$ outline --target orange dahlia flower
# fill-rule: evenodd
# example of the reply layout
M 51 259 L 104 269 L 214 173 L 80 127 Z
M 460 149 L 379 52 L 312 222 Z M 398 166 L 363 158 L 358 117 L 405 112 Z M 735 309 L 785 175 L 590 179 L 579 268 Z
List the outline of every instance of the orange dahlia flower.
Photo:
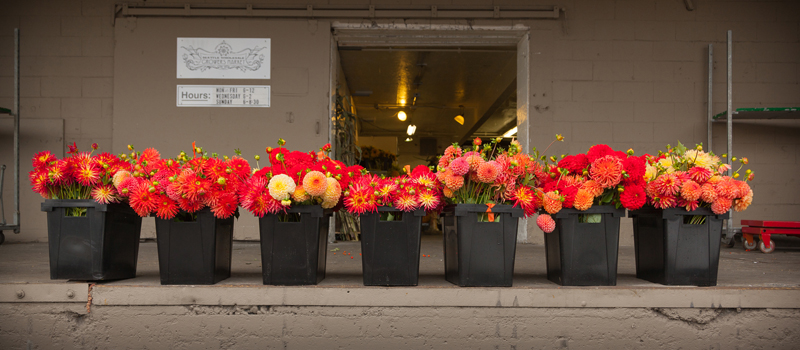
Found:
M 591 164 L 590 173 L 591 178 L 594 180 L 604 188 L 610 188 L 619 184 L 622 178 L 623 164 L 618 157 L 611 155 L 607 155 L 597 159 Z

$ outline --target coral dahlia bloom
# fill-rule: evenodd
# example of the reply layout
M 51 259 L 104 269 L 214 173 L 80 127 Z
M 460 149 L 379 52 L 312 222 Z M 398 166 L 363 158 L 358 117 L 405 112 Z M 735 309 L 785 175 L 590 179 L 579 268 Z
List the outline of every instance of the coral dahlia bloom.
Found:
M 469 152 L 474 154 L 469 154 L 465 157 L 469 165 L 470 171 L 476 171 L 479 169 L 480 165 L 484 163 L 485 162 L 481 155 L 476 152 Z
M 718 197 L 721 197 L 729 199 L 733 199 L 739 197 L 739 190 L 735 183 L 729 178 L 727 177 L 715 185 L 715 187 Z
M 752 202 L 753 198 L 753 191 L 751 190 L 745 194 L 742 198 L 734 200 L 734 205 L 733 207 L 735 211 L 740 212 L 746 210 Z
M 500 169 L 499 165 L 494 161 L 489 161 L 480 165 L 477 172 L 477 176 L 480 182 L 487 183 L 492 183 L 497 177 L 499 173 Z
M 711 208 L 714 213 L 720 215 L 726 213 L 731 209 L 733 202 L 731 199 L 723 197 L 719 197 L 712 203 Z
M 550 214 L 555 214 L 559 212 L 562 208 L 563 204 L 559 195 L 552 191 L 551 191 L 544 194 L 543 199 L 543 206 L 545 210 Z
M 603 192 L 604 190 L 602 186 L 600 184 L 593 180 L 588 180 L 581 185 L 581 189 L 585 190 L 594 197 L 600 196 Z
M 607 155 L 597 159 L 591 164 L 590 173 L 591 178 L 594 180 L 604 188 L 610 188 L 616 186 L 621 181 L 622 177 L 623 165 L 619 158 L 612 155 Z
M 454 194 L 454 191 L 449 188 L 445 187 L 444 189 L 443 187 L 443 195 L 447 198 L 453 198 Z
M 542 214 L 537 217 L 536 221 L 537 225 L 540 229 L 546 233 L 550 233 L 554 231 L 556 225 L 555 222 L 551 216 L 547 214 Z
M 445 176 L 445 182 L 446 186 L 454 191 L 456 191 L 460 189 L 463 185 L 464 184 L 464 180 L 463 176 L 457 176 L 453 174 Z
M 584 211 L 590 208 L 593 203 L 594 197 L 591 193 L 584 189 L 578 189 L 573 203 L 573 207 L 578 210 Z
M 328 184 L 327 178 L 322 172 L 318 171 L 311 171 L 303 178 L 302 185 L 308 194 L 314 197 L 318 197 L 323 195 L 326 191 Z
M 692 180 L 687 180 L 683 185 L 680 192 L 681 196 L 688 201 L 696 201 L 701 197 L 702 193 L 702 188 L 699 184 Z
M 269 192 L 272 197 L 276 200 L 283 200 L 289 198 L 296 188 L 296 185 L 293 179 L 289 176 L 285 174 L 280 174 L 271 178 L 268 184 Z
M 706 183 L 701 186 L 702 190 L 701 199 L 704 202 L 708 203 L 712 203 L 716 200 L 718 196 L 714 186 L 710 183 Z

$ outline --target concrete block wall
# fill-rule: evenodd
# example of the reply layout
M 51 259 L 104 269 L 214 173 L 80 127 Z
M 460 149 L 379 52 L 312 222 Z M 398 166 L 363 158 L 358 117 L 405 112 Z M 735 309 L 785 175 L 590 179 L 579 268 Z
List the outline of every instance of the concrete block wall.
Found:
M 714 43 L 714 113 L 725 109 L 725 30 L 732 29 L 734 37 L 734 107 L 800 106 L 800 23 L 795 15 L 800 12 L 798 1 L 720 0 L 694 1 L 695 10 L 689 12 L 681 0 L 475 0 L 469 4 L 496 5 L 557 5 L 566 9 L 566 15 L 558 20 L 516 21 L 509 20 L 474 22 L 489 25 L 525 24 L 531 28 L 530 109 L 531 144 L 543 150 L 557 132 L 567 137 L 566 142 L 555 144 L 547 153 L 554 154 L 585 152 L 593 144 L 606 143 L 617 149 L 634 148 L 638 154 L 653 153 L 679 140 L 688 145 L 706 141 L 707 44 Z M 111 150 L 113 124 L 114 30 L 111 19 L 114 0 L 12 1 L 0 2 L 0 106 L 11 105 L 13 27 L 22 28 L 22 117 L 64 119 L 64 143 L 76 142 L 85 149 L 96 141 L 104 152 Z M 757 175 L 753 184 L 756 194 L 752 208 L 735 218 L 792 220 L 800 208 L 800 186 L 793 176 L 800 171 L 800 125 L 795 121 L 738 123 L 734 127 L 734 154 L 748 156 Z M 307 4 L 466 4 L 460 1 L 434 0 L 428 1 L 308 0 Z M 723 126 L 714 126 L 714 151 L 725 154 Z M 11 236 L 11 240 L 44 240 L 40 234 Z M 23 182 L 23 200 L 38 201 Z M 541 236 L 533 228 L 530 241 L 541 243 Z M 622 244 L 632 244 L 630 233 L 623 231 Z M 316 84 L 327 84 L 328 77 L 311 77 Z M 314 96 L 314 103 L 327 103 L 327 96 Z M 288 3 L 284 1 L 257 1 L 253 3 Z M 464 20 L 438 22 L 466 24 Z

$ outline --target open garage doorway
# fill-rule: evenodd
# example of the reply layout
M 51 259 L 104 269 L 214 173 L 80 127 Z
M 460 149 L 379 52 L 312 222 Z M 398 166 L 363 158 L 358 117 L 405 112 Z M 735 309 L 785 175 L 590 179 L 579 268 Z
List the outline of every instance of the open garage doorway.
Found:
M 338 91 L 343 107 L 356 116 L 352 127 L 357 145 L 363 150 L 361 164 L 374 173 L 390 175 L 401 172 L 402 166 L 433 165 L 449 144 L 468 145 L 475 138 L 504 137 L 504 144 L 518 138 L 524 150 L 529 148 L 527 121 L 528 111 L 528 28 L 523 26 L 505 27 L 444 26 L 428 25 L 420 26 L 335 23 L 332 50 L 332 91 Z M 518 238 L 520 242 L 527 242 L 527 223 L 521 222 Z

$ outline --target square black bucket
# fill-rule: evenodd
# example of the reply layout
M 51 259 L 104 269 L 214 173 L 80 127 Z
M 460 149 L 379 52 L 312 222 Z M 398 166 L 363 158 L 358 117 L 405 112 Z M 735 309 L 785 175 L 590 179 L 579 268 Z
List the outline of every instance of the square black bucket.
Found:
M 445 276 L 447 281 L 460 286 L 482 286 L 486 287 L 503 286 L 512 286 L 518 222 L 523 213 L 522 208 L 515 208 L 510 205 L 496 205 L 491 210 L 495 217 L 494 223 L 486 220 L 488 207 L 484 204 L 458 204 L 446 206 L 442 213 L 442 219 L 444 223 L 444 238 Z
M 119 203 L 107 204 L 100 204 L 93 200 L 46 200 L 41 205 L 41 210 L 47 212 L 48 240 L 50 264 L 50 279 L 84 280 L 89 281 L 135 278 L 142 219 L 126 204 Z M 86 208 L 86 216 L 65 216 L 66 208 Z
M 617 209 L 612 205 L 592 206 L 584 211 L 568 208 L 564 208 L 553 216 L 557 226 L 552 233 L 545 233 L 545 242 L 548 280 L 564 286 L 612 286 L 616 285 L 619 240 L 620 218 L 626 213 L 624 208 Z M 597 218 L 600 220 L 586 220 L 587 217 Z
M 421 209 L 411 212 L 404 212 L 396 208 L 380 206 L 377 213 L 368 213 L 360 215 L 363 280 L 365 286 L 418 286 L 420 257 L 421 231 L 421 221 L 426 212 Z M 381 220 L 381 213 L 391 213 L 391 215 L 402 216 L 400 220 L 387 221 Z
M 637 278 L 660 284 L 673 285 L 715 286 L 717 282 L 722 222 L 728 218 L 728 214 L 716 215 L 708 208 L 699 208 L 693 211 L 687 211 L 681 208 L 659 209 L 648 208 L 628 212 L 628 216 L 633 218 Z M 697 215 L 704 216 L 706 220 L 701 224 L 686 223 L 684 217 L 692 217 Z
M 234 217 L 223 219 L 216 218 L 208 207 L 195 213 L 196 221 L 181 221 L 177 219 L 168 220 L 156 218 L 156 225 L 160 278 L 162 285 L 211 285 L 230 277 L 231 271 L 232 249 L 232 240 L 234 221 Z
M 333 211 L 324 209 L 320 205 L 291 206 L 284 214 L 269 214 L 259 218 L 259 225 L 262 261 L 263 285 L 315 285 L 325 278 L 329 222 Z

